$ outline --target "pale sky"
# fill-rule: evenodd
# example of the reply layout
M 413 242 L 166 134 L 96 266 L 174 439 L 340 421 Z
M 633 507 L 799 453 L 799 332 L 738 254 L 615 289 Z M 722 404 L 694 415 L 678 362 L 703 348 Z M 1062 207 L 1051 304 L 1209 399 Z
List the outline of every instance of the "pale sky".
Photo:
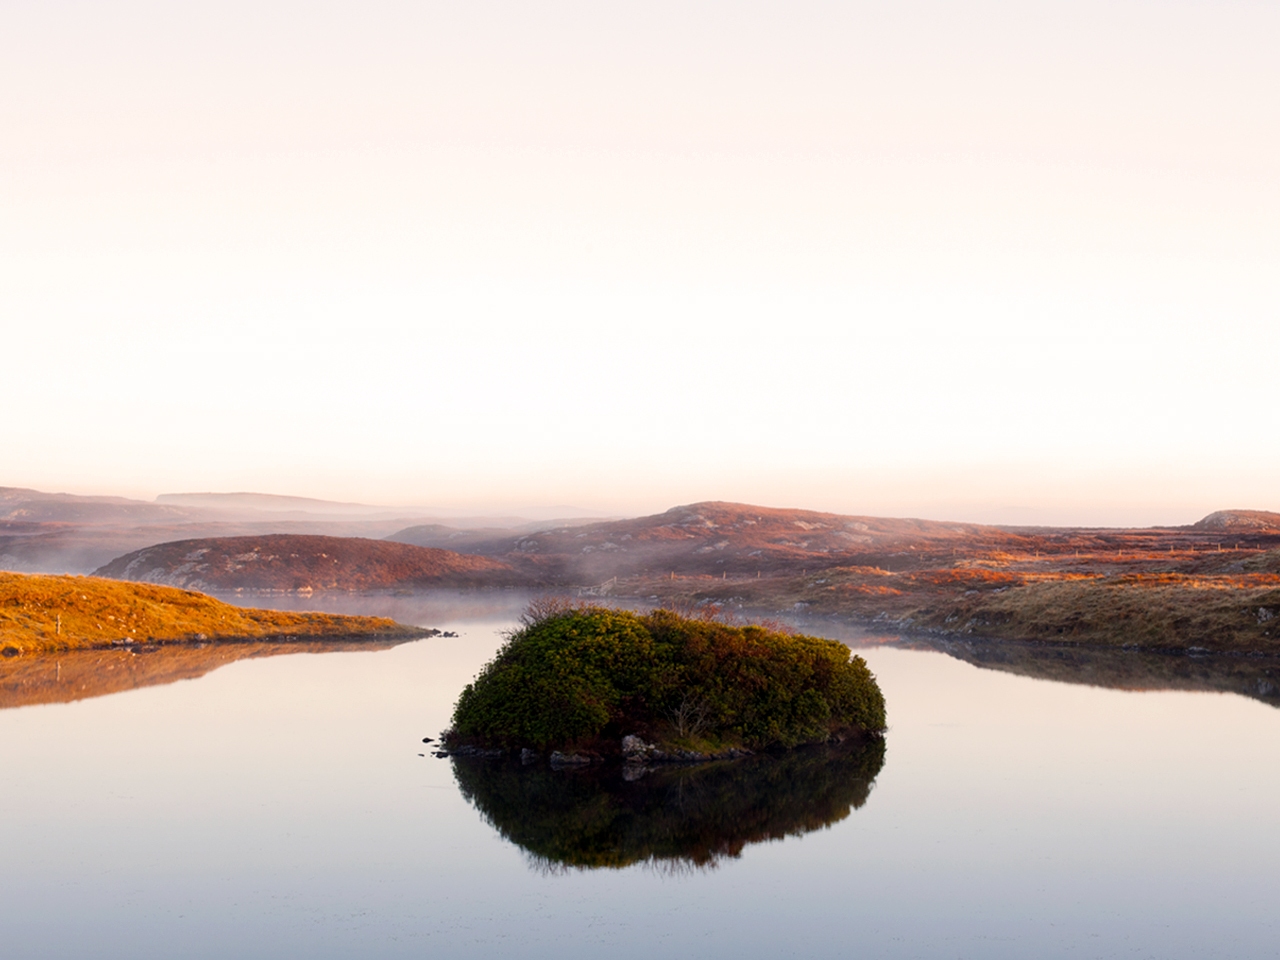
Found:
M 1280 510 L 1280 417 L 1273 364 L 1280 332 L 1280 4 L 1260 2 L 506 2 L 260 0 L 212 3 L 0 0 L 0 485 L 137 496 L 184 490 L 249 490 L 379 503 L 485 508 L 558 503 L 629 515 L 708 498 L 861 513 L 1003 522 L 1184 523 L 1226 506 Z

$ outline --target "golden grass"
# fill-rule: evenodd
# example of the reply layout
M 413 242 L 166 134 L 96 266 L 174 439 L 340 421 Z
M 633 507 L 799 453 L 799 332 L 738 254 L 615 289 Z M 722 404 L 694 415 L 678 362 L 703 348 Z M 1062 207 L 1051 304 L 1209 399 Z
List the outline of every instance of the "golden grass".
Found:
M 667 603 L 678 590 L 692 602 L 705 600 L 762 611 L 802 609 L 810 615 L 844 617 L 909 631 L 1000 639 L 1067 642 L 1097 646 L 1161 650 L 1203 650 L 1270 653 L 1280 651 L 1280 577 L 1265 571 L 1272 559 L 1264 553 L 1255 565 L 1221 573 L 1183 572 L 1160 569 L 1128 569 L 1092 560 L 1084 570 L 1072 570 L 1070 563 L 1054 569 L 1001 570 L 967 559 L 952 566 L 891 574 L 865 567 L 826 568 L 811 576 L 784 576 L 707 584 L 706 580 L 652 581 L 629 584 L 637 595 L 655 594 Z
M 386 618 L 356 617 L 314 613 L 296 613 L 240 608 L 192 591 L 92 577 L 35 575 L 0 572 L 0 655 L 55 652 L 65 650 L 178 641 L 309 637 L 404 636 L 417 631 Z
M 1001 593 L 963 597 L 918 611 L 912 626 L 940 628 L 953 632 L 1003 639 L 1058 640 L 1143 649 L 1200 649 L 1238 652 L 1280 649 L 1280 590 L 1273 585 L 1253 588 L 1196 579 L 1141 578 L 1135 577 L 1035 583 Z

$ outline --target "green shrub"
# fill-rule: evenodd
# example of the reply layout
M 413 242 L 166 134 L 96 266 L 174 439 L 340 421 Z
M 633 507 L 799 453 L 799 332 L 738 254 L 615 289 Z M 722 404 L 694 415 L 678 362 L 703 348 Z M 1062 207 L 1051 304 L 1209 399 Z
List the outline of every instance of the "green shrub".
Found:
M 886 727 L 883 697 L 864 661 L 838 642 L 807 636 L 794 636 L 756 626 L 736 627 L 659 610 L 647 615 L 597 607 L 574 609 L 553 607 L 527 620 L 459 697 L 445 742 L 493 747 L 593 748 L 632 732 L 665 743 L 711 749 L 735 745 L 755 749 L 818 742 L 856 732 L 879 733 Z

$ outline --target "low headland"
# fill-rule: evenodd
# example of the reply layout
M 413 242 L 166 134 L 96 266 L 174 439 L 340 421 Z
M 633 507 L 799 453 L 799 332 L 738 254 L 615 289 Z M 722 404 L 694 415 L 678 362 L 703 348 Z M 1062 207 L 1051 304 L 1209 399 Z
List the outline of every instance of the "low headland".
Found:
M 644 614 L 604 607 L 547 601 L 533 604 L 519 628 L 460 696 L 437 755 L 518 756 L 526 763 L 545 758 L 558 766 L 619 758 L 633 764 L 735 758 L 757 751 L 880 737 L 885 729 L 885 702 L 867 663 L 839 642 L 754 625 L 737 626 L 660 609 Z
M 272 611 L 239 607 L 190 590 L 82 576 L 36 575 L 0 572 L 0 656 L 7 658 L 85 649 L 224 641 L 286 641 L 332 639 L 387 639 L 421 636 L 424 631 L 386 618 Z

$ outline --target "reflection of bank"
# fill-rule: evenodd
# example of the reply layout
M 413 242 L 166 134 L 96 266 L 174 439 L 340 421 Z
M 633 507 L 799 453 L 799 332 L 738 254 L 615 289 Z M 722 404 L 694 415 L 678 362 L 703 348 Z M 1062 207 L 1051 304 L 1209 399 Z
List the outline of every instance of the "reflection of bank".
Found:
M 992 641 L 979 639 L 937 638 L 926 641 L 909 641 L 912 646 L 932 648 L 979 667 L 1045 680 L 1128 690 L 1176 690 L 1230 692 L 1280 708 L 1280 657 L 1274 654 L 1245 656 L 1207 652 L 1197 655 L 1179 649 L 1166 652 L 1052 644 L 1038 642 Z
M 278 640 L 226 640 L 196 643 L 142 644 L 125 647 L 94 648 L 0 659 L 0 709 L 49 703 L 66 703 L 151 686 L 198 678 L 218 668 L 240 660 L 304 653 L 365 652 L 390 649 L 416 638 L 371 639 L 360 638 L 296 639 Z
M 563 771 L 469 758 L 453 758 L 454 772 L 463 794 L 502 835 L 525 850 L 535 865 L 543 869 L 621 867 L 647 861 L 662 866 L 712 868 L 724 857 L 738 857 L 747 844 L 803 834 L 840 821 L 865 803 L 886 756 L 883 739 L 866 743 L 816 746 L 716 763 L 652 768 L 639 777 L 622 765 Z

